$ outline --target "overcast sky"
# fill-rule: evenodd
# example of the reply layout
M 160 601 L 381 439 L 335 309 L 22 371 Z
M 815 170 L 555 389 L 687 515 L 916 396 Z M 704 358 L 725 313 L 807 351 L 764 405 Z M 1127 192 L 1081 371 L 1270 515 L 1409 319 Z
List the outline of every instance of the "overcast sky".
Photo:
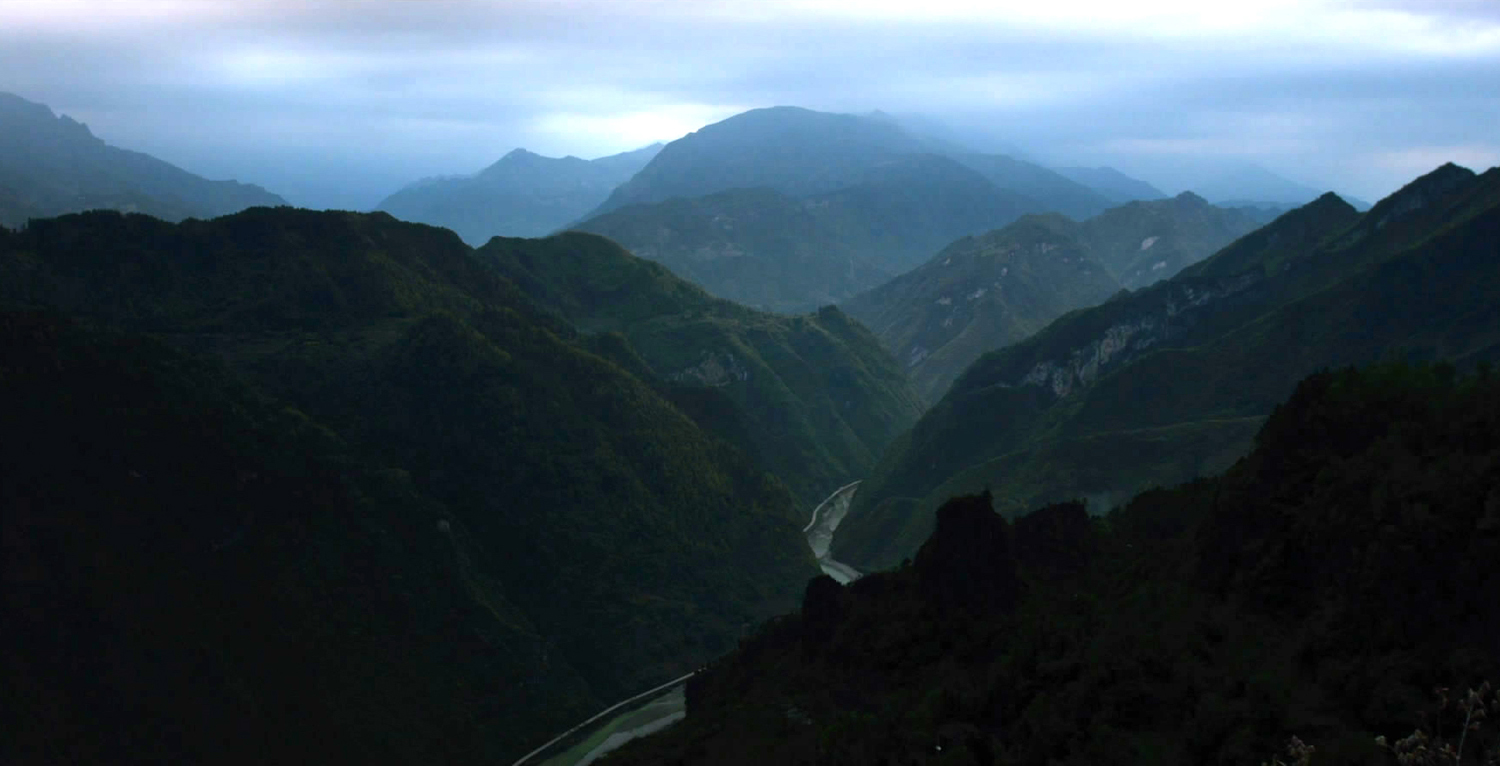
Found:
M 518 145 L 548 155 L 600 156 L 675 137 L 748 108 L 788 104 L 833 111 L 923 114 L 940 120 L 972 143 L 1006 142 L 1049 164 L 1113 164 L 1172 191 L 1206 161 L 1251 160 L 1301 183 L 1375 199 L 1448 159 L 1478 170 L 1500 163 L 1500 0 L 1104 0 L 1099 2 L 910 0 L 407 0 L 229 0 L 0 0 L 0 87 L 86 122 L 105 141 L 148 152 L 207 176 L 257 182 L 301 204 L 365 207 L 419 176 L 476 171 Z

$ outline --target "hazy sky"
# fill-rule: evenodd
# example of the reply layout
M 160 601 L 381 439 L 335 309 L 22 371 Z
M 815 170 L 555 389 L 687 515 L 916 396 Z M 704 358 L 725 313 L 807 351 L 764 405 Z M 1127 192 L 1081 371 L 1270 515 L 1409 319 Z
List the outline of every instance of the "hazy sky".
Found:
M 476 171 L 518 145 L 549 155 L 597 156 L 675 137 L 748 108 L 788 104 L 833 111 L 919 113 L 941 120 L 972 142 L 1005 141 L 1050 164 L 1114 164 L 1171 190 L 1205 160 L 1252 160 L 1297 181 L 1374 199 L 1447 159 L 1481 170 L 1500 161 L 1500 0 L 1109 0 L 1105 1 L 809 0 L 365 0 L 274 2 L 267 0 L 0 0 L 0 87 L 73 116 L 110 143 L 146 151 L 205 175 L 258 182 L 298 203 L 366 207 L 416 176 Z

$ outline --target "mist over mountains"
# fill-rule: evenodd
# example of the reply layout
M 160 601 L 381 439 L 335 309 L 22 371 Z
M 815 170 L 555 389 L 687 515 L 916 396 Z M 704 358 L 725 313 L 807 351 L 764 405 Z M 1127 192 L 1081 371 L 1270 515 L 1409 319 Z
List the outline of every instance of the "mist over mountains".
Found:
M 975 145 L 934 119 L 777 106 L 712 117 L 681 138 L 591 160 L 511 149 L 476 173 L 414 180 L 367 212 L 298 209 L 260 186 L 207 179 L 148 155 L 113 146 L 45 106 L 0 92 L 0 369 L 4 567 L 5 762 L 319 761 L 512 762 L 574 764 L 621 743 L 613 734 L 676 725 L 616 752 L 610 763 L 1196 763 L 1253 761 L 1303 735 L 1333 764 L 1384 758 L 1373 738 L 1408 734 L 1428 688 L 1499 679 L 1497 627 L 1495 363 L 1500 347 L 1500 170 L 1439 165 L 1373 205 L 1286 179 L 1249 160 L 1181 161 L 1161 186 L 1089 158 L 1048 167 L 995 131 Z M 620 701 L 684 676 L 682 723 Z M 1457 748 L 1477 761 L 1497 752 L 1488 728 Z M 561 135 L 590 120 L 549 122 Z
M 548 158 L 518 148 L 472 176 L 424 179 L 409 185 L 383 200 L 376 208 L 406 220 L 450 228 L 471 245 L 478 246 L 495 236 L 537 237 L 552 233 L 601 203 L 613 189 L 632 177 L 661 150 L 660 143 L 636 150 L 588 161 L 574 157 Z
M 210 181 L 145 154 L 114 147 L 95 137 L 88 127 L 68 117 L 55 115 L 47 106 L 0 91 L 0 226 L 18 227 L 28 220 L 90 209 L 109 209 L 145 213 L 169 220 L 223 215 L 258 205 L 283 205 L 285 200 L 259 187 L 230 181 Z

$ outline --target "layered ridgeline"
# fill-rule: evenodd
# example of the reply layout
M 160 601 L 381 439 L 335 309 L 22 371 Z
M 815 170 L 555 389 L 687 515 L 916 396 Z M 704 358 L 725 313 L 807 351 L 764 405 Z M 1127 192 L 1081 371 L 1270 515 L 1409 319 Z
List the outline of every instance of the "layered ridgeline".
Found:
M 626 356 L 621 362 L 672 386 L 693 385 L 689 401 L 668 390 L 668 395 L 707 426 L 735 442 L 786 483 L 805 509 L 811 509 L 831 491 L 867 474 L 891 440 L 914 422 L 922 407 L 900 367 L 865 328 L 831 306 L 806 315 L 788 317 L 756 311 L 714 297 L 655 263 L 632 255 L 614 242 L 592 234 L 572 232 L 540 240 L 496 239 L 477 251 L 478 257 L 515 282 L 537 302 L 560 313 L 585 332 L 606 334 L 598 339 Z
M 983 353 L 1029 336 L 1069 310 L 1099 303 L 1118 290 L 1118 283 L 1077 237 L 1076 224 L 1058 214 L 1029 216 L 998 230 L 954 242 L 920 267 L 844 303 L 843 309 L 870 328 L 906 368 L 917 390 L 926 401 L 937 401 L 958 374 Z
M 487 762 L 515 756 L 595 708 L 683 673 L 733 646 L 747 624 L 787 609 L 816 568 L 800 534 L 804 513 L 786 489 L 740 450 L 702 429 L 649 383 L 590 350 L 595 344 L 532 304 L 448 231 L 373 215 L 259 208 L 208 222 L 170 224 L 144 216 L 99 212 L 38 221 L 0 238 L 0 302 L 9 307 L 41 307 L 154 340 L 73 329 L 49 319 L 7 318 L 4 383 L 7 407 L 6 580 L 26 583 L 6 599 L 6 636 L 11 700 L 27 708 L 25 734 L 6 743 L 43 760 L 217 760 L 227 748 L 255 759 L 305 761 L 323 755 Z
M 833 545 L 835 558 L 865 570 L 891 565 L 912 554 L 930 530 L 931 511 L 947 497 L 990 488 L 1000 511 L 1012 515 L 1052 500 L 1089 495 L 1100 507 L 1152 484 L 1167 484 L 1222 470 L 1246 450 L 1257 427 L 1300 377 L 1325 366 L 1368 362 L 1389 356 L 1469 362 L 1500 355 L 1500 313 L 1492 296 L 1500 286 L 1500 169 L 1480 176 L 1449 164 L 1407 186 L 1362 215 L 1331 193 L 1280 218 L 1168 281 L 1065 316 L 1025 341 L 986 355 L 967 370 L 940 401 L 884 455 L 879 468 L 864 484 Z
M 574 228 L 608 236 L 637 255 L 658 262 L 722 298 L 774 311 L 796 313 L 845 299 L 915 265 L 960 235 L 997 228 L 1043 206 L 1029 198 L 1001 189 L 952 159 L 930 153 L 894 157 L 865 168 L 846 188 L 799 198 L 767 188 L 733 189 L 700 197 L 629 206 L 585 221 Z
M 794 107 L 775 107 L 749 111 L 710 125 L 668 144 L 642 171 L 610 195 L 595 215 L 633 204 L 660 202 L 676 197 L 696 197 L 735 188 L 769 188 L 797 198 L 835 191 L 862 182 L 872 168 L 896 157 L 920 154 L 942 154 L 970 167 L 999 188 L 1019 193 L 1043 205 L 1042 210 L 1053 210 L 1084 218 L 1108 207 L 1108 200 L 1082 185 L 1038 165 L 1004 156 L 970 153 L 949 143 L 910 133 L 892 121 L 873 116 L 825 113 Z
M 611 755 L 611 763 L 758 764 L 1176 764 L 1298 762 L 1284 753 L 1293 735 L 1316 749 L 1312 764 L 1365 764 L 1398 761 L 1376 738 L 1398 749 L 1421 723 L 1428 752 L 1463 748 L 1450 762 L 1491 763 L 1500 753 L 1494 714 L 1500 710 L 1493 688 L 1482 695 L 1489 717 L 1457 708 L 1466 691 L 1500 675 L 1500 473 L 1500 381 L 1493 376 L 1455 380 L 1453 368 L 1386 367 L 1318 374 L 1303 382 L 1260 430 L 1255 451 L 1222 477 L 1143 494 L 1102 520 L 1091 520 L 1078 502 L 1045 507 L 1012 524 L 993 512 L 985 495 L 954 499 L 938 510 L 935 530 L 907 568 L 868 575 L 844 588 L 826 576 L 809 584 L 800 613 L 774 622 L 688 685 L 686 721 Z
M 778 107 L 752 110 L 702 128 L 668 144 L 639 173 L 611 193 L 591 217 L 632 204 L 660 202 L 677 197 L 692 198 L 736 188 L 768 188 L 795 197 L 834 191 L 857 182 L 871 165 L 894 156 L 940 151 L 942 144 L 911 135 L 891 122 L 864 116 L 824 113 L 793 107 Z
M 1078 235 L 1094 256 L 1125 288 L 1135 290 L 1174 276 L 1185 267 L 1202 260 L 1246 234 L 1269 222 L 1273 217 L 1255 208 L 1228 208 L 1212 205 L 1192 192 L 1185 192 L 1174 198 L 1132 202 L 1106 211 L 1078 225 Z
M 229 181 L 210 181 L 148 155 L 111 146 L 94 136 L 86 126 L 66 116 L 57 116 L 46 106 L 0 91 L 0 226 L 17 228 L 31 218 L 41 218 L 92 209 L 109 209 L 147 213 L 170 221 L 191 217 L 208 218 L 235 212 L 252 206 L 285 205 L 285 200 L 256 186 Z
M 852 243 L 844 241 L 819 213 L 823 212 L 803 201 L 766 188 L 731 190 L 696 198 L 680 198 L 653 204 L 631 205 L 578 224 L 574 229 L 600 234 L 620 243 L 636 255 L 663 264 L 674 273 L 725 299 L 766 310 L 793 313 L 839 301 L 889 277 L 889 273 Z
M 1026 217 L 998 231 L 956 241 L 920 267 L 846 302 L 843 308 L 874 331 L 888 350 L 905 364 L 917 388 L 927 401 L 937 401 L 956 377 L 984 353 L 1023 340 L 1070 310 L 1098 304 L 1122 287 L 1135 288 L 1172 275 L 1187 265 L 1202 259 L 1260 225 L 1250 211 L 1220 209 L 1187 192 L 1174 199 L 1134 202 L 1108 210 L 1080 224 L 1059 215 Z
M 1000 188 L 1025 195 L 1042 203 L 1044 211 L 1061 213 L 1075 220 L 1084 220 L 1103 211 L 1113 204 L 1111 199 L 1080 183 L 1074 181 L 1054 171 L 1035 164 L 1003 155 L 971 153 L 954 154 L 955 159 L 979 173 Z
M 945 142 L 912 134 L 888 119 L 779 107 L 750 111 L 709 126 L 667 145 L 656 158 L 576 227 L 613 237 L 637 254 L 661 262 L 720 296 L 773 310 L 800 311 L 830 300 L 839 300 L 879 283 L 879 269 L 890 275 L 910 270 L 953 239 L 1002 227 L 1023 214 L 1058 211 L 1081 219 L 1106 209 L 1111 202 L 1090 189 L 1040 166 L 1003 156 L 974 154 Z
M 449 228 L 476 247 L 494 236 L 535 237 L 553 233 L 598 206 L 614 189 L 644 167 L 662 147 L 659 143 L 633 151 L 592 160 L 573 157 L 547 158 L 519 148 L 474 175 L 425 179 L 409 185 L 383 200 L 376 208 L 402 219 Z
M 1085 185 L 1107 199 L 1117 204 L 1121 204 L 1137 200 L 1146 201 L 1166 198 L 1168 195 L 1149 183 L 1125 174 L 1114 168 L 1107 167 L 1066 167 L 1052 168 L 1055 172 L 1078 183 Z

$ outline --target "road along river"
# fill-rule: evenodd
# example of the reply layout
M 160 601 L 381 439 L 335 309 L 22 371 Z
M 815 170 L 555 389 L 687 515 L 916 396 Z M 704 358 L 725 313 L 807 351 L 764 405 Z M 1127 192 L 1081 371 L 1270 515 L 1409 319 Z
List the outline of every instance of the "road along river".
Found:
M 649 734 L 672 725 L 685 716 L 684 684 L 693 673 L 613 705 L 563 733 L 515 762 L 511 766 L 586 766 L 631 739 Z M 823 572 L 845 585 L 861 576 L 860 572 L 828 557 L 834 533 L 846 515 L 860 481 L 855 481 L 836 490 L 813 510 L 811 518 L 803 533 Z

